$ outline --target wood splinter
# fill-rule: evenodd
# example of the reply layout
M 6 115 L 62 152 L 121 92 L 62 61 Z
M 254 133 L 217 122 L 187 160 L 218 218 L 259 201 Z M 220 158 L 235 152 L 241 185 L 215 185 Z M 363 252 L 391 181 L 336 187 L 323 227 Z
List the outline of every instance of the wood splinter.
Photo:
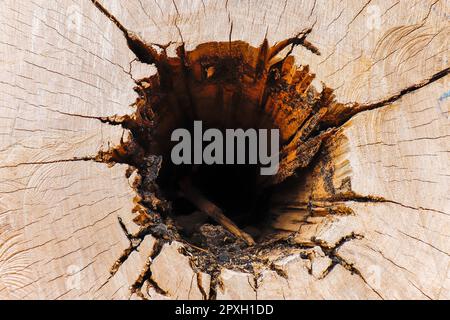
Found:
M 247 233 L 243 231 L 232 221 L 224 214 L 220 208 L 210 201 L 194 186 L 192 184 L 189 179 L 184 179 L 179 183 L 180 187 L 182 196 L 196 206 L 199 210 L 203 212 L 213 219 L 231 233 L 238 238 L 242 240 L 250 246 L 253 246 L 255 243 L 254 239 Z

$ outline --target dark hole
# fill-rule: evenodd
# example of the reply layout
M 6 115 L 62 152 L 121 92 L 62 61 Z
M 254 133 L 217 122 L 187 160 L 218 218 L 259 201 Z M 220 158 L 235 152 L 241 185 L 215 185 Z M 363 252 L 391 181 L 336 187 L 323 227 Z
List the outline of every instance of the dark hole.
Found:
M 252 212 L 257 195 L 257 190 L 256 181 L 258 173 L 258 166 L 254 165 L 201 165 L 192 176 L 193 184 L 202 191 L 205 196 L 221 208 L 227 216 L 231 218 L 235 222 L 239 224 L 243 222 L 245 216 Z
M 253 236 L 257 238 L 267 217 L 269 200 L 271 191 L 262 189 L 258 181 L 260 174 L 260 166 L 256 164 L 228 164 L 174 165 L 171 160 L 170 153 L 163 156 L 163 163 L 157 181 L 165 195 L 172 204 L 172 216 L 181 228 L 180 232 L 192 242 L 197 242 L 192 237 L 198 231 L 198 227 L 203 223 L 217 224 L 205 215 L 203 219 L 199 218 L 197 208 L 181 196 L 179 182 L 187 177 L 195 188 L 199 190 L 206 198 L 220 208 L 226 216 L 241 228 L 247 231 Z M 198 221 L 202 222 L 194 226 Z M 224 158 L 226 153 L 224 149 Z M 191 128 L 187 129 L 192 132 Z

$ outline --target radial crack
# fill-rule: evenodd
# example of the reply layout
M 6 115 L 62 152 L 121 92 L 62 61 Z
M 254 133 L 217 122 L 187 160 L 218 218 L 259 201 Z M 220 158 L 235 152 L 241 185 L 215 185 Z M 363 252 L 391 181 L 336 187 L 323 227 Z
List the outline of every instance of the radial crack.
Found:
M 414 92 L 450 74 L 450 67 L 436 73 L 430 77 L 421 81 L 421 82 L 411 85 L 401 90 L 400 92 L 380 101 L 374 103 L 368 104 L 364 104 L 350 103 L 347 105 L 351 108 L 349 114 L 341 119 L 340 125 L 342 125 L 352 118 L 352 117 L 361 112 L 366 111 L 377 109 L 392 104 L 406 95 Z
M 118 19 L 111 13 L 97 0 L 90 0 L 96 6 L 98 10 L 114 23 L 123 34 L 127 42 L 129 48 L 141 62 L 149 64 L 154 64 L 158 59 L 158 52 L 143 40 L 135 33 L 130 31 L 122 25 Z

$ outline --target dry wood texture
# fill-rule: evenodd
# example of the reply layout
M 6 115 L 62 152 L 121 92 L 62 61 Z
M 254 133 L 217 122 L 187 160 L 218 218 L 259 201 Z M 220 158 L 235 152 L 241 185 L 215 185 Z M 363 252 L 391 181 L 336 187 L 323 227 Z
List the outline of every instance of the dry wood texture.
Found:
M 329 1 L 311 0 L 261 1 L 101 0 L 22 1 L 0 0 L 0 298 L 57 299 L 84 298 L 109 299 L 350 299 L 394 299 L 399 298 L 450 299 L 450 168 L 449 155 L 450 135 L 448 42 L 450 9 L 448 1 Z M 310 28 L 307 40 L 321 52 L 318 56 L 303 46 L 291 47 L 296 65 L 309 66 L 304 74 L 311 75 L 312 86 L 334 88 L 332 112 L 318 111 L 324 127 L 335 127 L 303 166 L 297 165 L 298 157 L 291 158 L 292 167 L 309 167 L 279 187 L 271 202 L 273 242 L 256 248 L 260 254 L 251 268 L 233 268 L 233 264 L 216 264 L 212 271 L 204 267 L 208 254 L 177 237 L 171 224 L 151 220 L 150 210 L 168 210 L 169 205 L 159 197 L 159 190 L 149 177 L 162 166 L 158 159 L 145 156 L 146 168 L 154 168 L 146 175 L 135 173 L 124 164 L 112 164 L 133 140 L 121 124 L 135 118 L 140 96 L 132 88 L 146 86 L 140 79 L 156 74 L 153 62 L 142 50 L 163 51 L 152 43 L 167 44 L 167 54 L 176 57 L 175 49 L 183 43 L 186 52 L 194 52 L 198 45 L 216 40 L 228 45 L 240 40 L 258 49 L 266 38 L 272 48 Z M 287 136 L 302 137 L 295 124 L 284 131 Z M 136 193 L 136 185 L 146 183 L 147 193 Z M 290 46 L 279 54 L 285 57 Z

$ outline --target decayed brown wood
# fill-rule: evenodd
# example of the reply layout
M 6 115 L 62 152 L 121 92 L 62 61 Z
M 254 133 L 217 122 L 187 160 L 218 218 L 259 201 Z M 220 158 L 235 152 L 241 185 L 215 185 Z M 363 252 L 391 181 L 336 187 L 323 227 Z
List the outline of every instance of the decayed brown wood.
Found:
M 93 3 L 84 1 L 7 1 L 2 2 L 0 51 L 0 298 L 68 299 L 72 298 L 165 299 L 187 298 L 284 299 L 446 299 L 450 298 L 449 255 L 449 181 L 448 24 L 446 3 L 442 1 L 277 1 L 240 2 L 204 1 L 97 1 L 120 24 L 121 28 Z M 286 81 L 298 80 L 297 89 L 305 92 L 310 85 L 320 89 L 317 79 L 334 89 L 336 103 L 328 114 L 321 118 L 324 126 L 339 126 L 322 147 L 319 160 L 276 194 L 271 207 L 275 218 L 272 227 L 302 249 L 269 252 L 270 267 L 255 264 L 254 273 L 225 269 L 218 270 L 218 281 L 210 281 L 210 276 L 194 268 L 181 242 L 164 243 L 171 233 L 158 223 L 153 228 L 164 236 L 161 240 L 145 234 L 133 220 L 140 211 L 143 219 L 151 220 L 134 188 L 135 173 L 126 179 L 127 166 L 118 164 L 109 169 L 97 154 L 130 139 L 118 124 L 128 122 L 135 109 L 127 107 L 136 99 L 133 89 L 135 80 L 152 75 L 154 71 L 143 56 L 139 63 L 139 48 L 129 48 L 138 39 L 148 44 L 177 42 L 168 52 L 183 43 L 187 53 L 206 41 L 243 41 L 258 49 L 266 37 L 269 43 L 279 43 L 309 29 L 308 41 L 320 50 L 320 57 L 299 46 L 291 51 L 297 62 L 286 59 L 282 68 L 287 71 L 292 65 L 304 66 L 301 80 L 289 71 L 284 74 Z M 283 137 L 291 143 L 290 167 L 296 168 L 306 142 L 298 129 L 310 114 L 294 115 L 292 108 L 286 116 L 292 120 Z M 337 113 L 346 113 L 350 119 L 344 124 L 335 122 Z M 266 107 L 277 110 L 271 98 Z M 280 51 L 281 59 L 290 50 Z M 167 277 L 168 269 L 176 278 Z

